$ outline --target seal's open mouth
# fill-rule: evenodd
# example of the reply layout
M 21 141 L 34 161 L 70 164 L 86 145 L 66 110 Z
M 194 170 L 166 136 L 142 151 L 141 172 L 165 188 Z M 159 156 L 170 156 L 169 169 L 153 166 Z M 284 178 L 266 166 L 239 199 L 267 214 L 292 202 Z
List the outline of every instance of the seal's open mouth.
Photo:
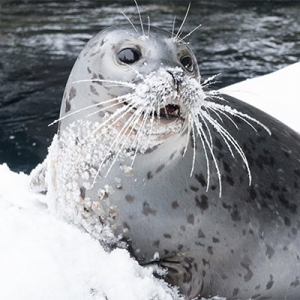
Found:
M 176 118 L 180 117 L 180 106 L 173 104 L 169 104 L 164 107 L 160 109 L 159 114 L 159 116 L 157 112 L 155 112 L 155 116 L 159 117 L 163 118 L 171 119 L 172 118 Z
M 172 119 L 181 117 L 181 110 L 179 105 L 173 104 L 169 104 L 159 109 L 159 112 L 157 109 L 154 113 L 154 116 L 158 118 Z M 128 103 L 127 102 L 123 102 L 123 104 L 128 105 Z M 136 107 L 132 107 L 132 109 L 136 110 Z M 151 116 L 153 115 L 152 111 L 149 115 Z

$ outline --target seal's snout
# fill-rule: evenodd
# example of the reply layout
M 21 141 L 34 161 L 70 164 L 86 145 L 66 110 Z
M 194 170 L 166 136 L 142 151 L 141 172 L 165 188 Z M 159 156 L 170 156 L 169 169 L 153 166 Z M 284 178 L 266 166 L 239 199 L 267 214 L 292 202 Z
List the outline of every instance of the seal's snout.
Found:
M 174 86 L 177 92 L 179 92 L 182 81 L 183 83 L 184 77 L 184 71 L 179 68 L 175 68 L 177 69 L 171 69 L 167 70 L 167 74 L 168 72 L 172 77 Z

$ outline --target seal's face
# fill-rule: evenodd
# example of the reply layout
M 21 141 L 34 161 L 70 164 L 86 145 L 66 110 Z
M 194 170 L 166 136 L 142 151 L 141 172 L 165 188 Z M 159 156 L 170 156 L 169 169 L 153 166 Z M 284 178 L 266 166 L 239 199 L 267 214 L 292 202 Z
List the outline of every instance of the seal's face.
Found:
M 166 31 L 156 28 L 152 28 L 147 35 L 137 32 L 132 26 L 126 26 L 122 29 L 110 28 L 100 33 L 90 40 L 80 55 L 72 71 L 64 96 L 61 113 L 61 117 L 75 113 L 74 118 L 77 120 L 81 118 L 93 120 L 99 120 L 99 116 L 120 130 L 129 121 L 128 130 L 133 129 L 131 133 L 141 131 L 145 134 L 155 139 L 161 140 L 183 131 L 187 125 L 187 109 L 186 96 L 190 91 L 189 85 L 198 86 L 197 93 L 205 94 L 201 91 L 199 71 L 196 58 L 185 42 L 173 37 Z M 74 120 L 71 116 L 61 122 L 61 128 L 64 128 Z M 113 116 L 107 121 L 108 115 Z

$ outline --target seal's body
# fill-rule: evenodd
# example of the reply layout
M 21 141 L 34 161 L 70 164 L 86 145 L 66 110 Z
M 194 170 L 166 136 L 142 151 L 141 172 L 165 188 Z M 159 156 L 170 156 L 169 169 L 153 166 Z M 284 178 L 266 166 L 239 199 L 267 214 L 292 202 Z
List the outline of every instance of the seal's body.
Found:
M 61 110 L 60 126 L 57 144 L 50 149 L 52 189 L 55 194 L 55 209 L 66 219 L 79 225 L 99 239 L 103 239 L 103 229 L 109 228 L 116 238 L 105 239 L 105 243 L 126 241 L 132 254 L 142 264 L 156 263 L 168 268 L 168 282 L 178 286 L 189 300 L 199 295 L 205 297 L 218 295 L 232 299 L 296 299 L 300 294 L 300 241 L 298 234 L 300 223 L 299 213 L 300 187 L 300 138 L 296 133 L 271 117 L 248 105 L 228 96 L 204 92 L 200 83 L 199 72 L 195 57 L 187 45 L 177 36 L 172 37 L 165 31 L 153 28 L 146 34 L 130 26 L 120 29 L 114 28 L 106 30 L 93 38 L 82 51 L 72 71 L 65 92 Z

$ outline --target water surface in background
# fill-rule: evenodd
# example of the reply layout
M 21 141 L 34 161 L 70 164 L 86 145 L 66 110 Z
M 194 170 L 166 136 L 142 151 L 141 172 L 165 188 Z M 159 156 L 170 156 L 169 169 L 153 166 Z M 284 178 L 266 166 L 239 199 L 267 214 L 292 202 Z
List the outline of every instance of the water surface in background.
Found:
M 15 1 L 1 0 L 0 7 L 0 163 L 6 162 L 13 170 L 28 172 L 46 156 L 48 147 L 56 130 L 56 126 L 48 127 L 50 123 L 58 117 L 64 87 L 75 59 L 87 41 L 100 30 L 109 25 L 123 24 L 128 22 L 121 12 L 123 12 L 135 23 L 139 22 L 136 8 L 133 1 L 115 1 L 75 0 L 53 1 L 39 0 Z M 191 0 L 192 8 L 184 28 L 184 34 L 189 32 L 201 22 L 202 26 L 188 39 L 196 55 L 203 79 L 215 74 L 221 73 L 220 80 L 215 86 L 217 88 L 249 78 L 269 73 L 300 60 L 300 2 L 282 1 L 201 1 Z M 175 14 L 177 30 L 185 14 L 189 1 L 146 1 L 138 0 L 145 23 L 149 14 L 152 24 L 171 31 Z

